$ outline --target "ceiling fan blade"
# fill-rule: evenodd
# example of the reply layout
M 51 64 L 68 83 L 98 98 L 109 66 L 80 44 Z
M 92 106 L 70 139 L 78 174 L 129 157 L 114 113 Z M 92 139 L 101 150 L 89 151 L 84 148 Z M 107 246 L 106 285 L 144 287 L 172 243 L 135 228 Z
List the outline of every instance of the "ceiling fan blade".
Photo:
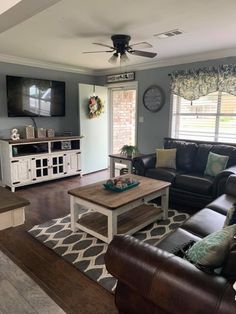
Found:
M 109 53 L 113 52 L 113 50 L 111 51 L 107 51 L 103 50 L 105 51 L 93 51 L 81 52 L 84 54 L 96 53 L 100 53 L 109 52 Z
M 132 48 L 135 47 L 136 48 L 137 47 L 143 49 L 148 48 L 152 48 L 153 47 L 150 43 L 146 42 L 138 42 L 140 43 L 136 43 L 129 46 Z
M 141 56 L 144 57 L 153 58 L 158 54 L 156 53 L 143 51 L 137 50 L 136 50 L 127 51 L 133 55 Z
M 110 48 L 111 49 L 115 50 L 115 48 L 111 46 L 105 44 L 97 43 L 93 43 L 93 44 L 101 46 Z

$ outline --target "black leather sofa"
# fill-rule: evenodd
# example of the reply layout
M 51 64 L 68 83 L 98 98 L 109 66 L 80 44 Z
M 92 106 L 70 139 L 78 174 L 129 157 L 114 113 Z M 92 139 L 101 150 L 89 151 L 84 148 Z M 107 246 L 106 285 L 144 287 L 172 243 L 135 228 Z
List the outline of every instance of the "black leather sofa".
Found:
M 169 138 L 164 138 L 164 149 L 177 148 L 176 161 L 176 169 L 164 168 L 155 168 L 156 160 L 156 154 L 146 155 L 134 158 L 133 164 L 136 174 L 139 175 L 161 180 L 167 181 L 172 183 L 170 190 L 170 201 L 173 205 L 187 207 L 193 209 L 200 209 L 210 202 L 218 196 L 224 193 L 225 185 L 227 178 L 232 174 L 236 174 L 236 145 L 220 143 L 184 140 Z M 209 152 L 221 155 L 229 156 L 227 168 L 220 173 L 216 177 L 206 176 L 204 173 L 206 166 Z
M 230 176 L 226 184 L 226 193 L 219 197 L 203 209 L 191 217 L 181 226 L 159 242 L 157 247 L 146 244 L 130 236 L 115 236 L 109 245 L 105 257 L 106 266 L 108 270 L 118 281 L 115 296 L 115 302 L 120 314 L 127 314 L 184 314 L 232 314 L 236 313 L 236 309 L 235 292 L 232 286 L 236 279 L 236 240 L 232 241 L 228 256 L 225 261 L 220 275 L 212 274 L 208 274 L 197 268 L 189 262 L 171 253 L 177 248 L 190 240 L 198 241 L 209 234 L 222 228 L 225 220 L 227 211 L 236 201 L 236 175 Z

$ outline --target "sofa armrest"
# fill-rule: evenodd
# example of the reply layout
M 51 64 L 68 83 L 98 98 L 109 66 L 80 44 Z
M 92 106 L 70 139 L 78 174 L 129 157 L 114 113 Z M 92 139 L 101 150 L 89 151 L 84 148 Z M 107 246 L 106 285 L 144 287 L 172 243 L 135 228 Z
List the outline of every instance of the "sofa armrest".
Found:
M 156 159 L 156 154 L 154 153 L 152 154 L 146 155 L 133 158 L 133 167 L 135 168 L 137 176 L 138 175 L 144 176 L 145 175 L 145 171 L 149 168 L 153 168 L 155 167 Z
M 233 196 L 236 197 L 236 174 L 232 175 L 230 175 L 227 180 L 226 184 L 225 193 Z
M 231 309 L 235 308 L 234 293 L 231 285 L 224 277 L 206 274 L 187 261 L 167 252 L 152 246 L 145 244 L 130 236 L 115 236 L 108 248 L 105 258 L 106 266 L 109 272 L 123 284 L 129 287 L 132 291 L 168 313 L 173 313 L 177 314 L 184 313 L 192 313 L 193 308 L 195 313 L 207 313 L 215 313 L 216 307 L 221 307 L 221 303 L 224 299 L 224 295 L 227 294 L 227 302 L 232 296 L 232 301 L 229 306 Z
M 232 166 L 232 167 L 227 168 L 219 173 L 215 178 L 214 183 L 213 189 L 215 198 L 216 197 L 219 196 L 225 193 L 226 193 L 226 183 L 230 175 L 236 175 L 236 166 Z M 232 194 L 232 195 L 236 196 L 235 192 L 234 194 Z M 230 194 L 232 193 L 228 193 Z

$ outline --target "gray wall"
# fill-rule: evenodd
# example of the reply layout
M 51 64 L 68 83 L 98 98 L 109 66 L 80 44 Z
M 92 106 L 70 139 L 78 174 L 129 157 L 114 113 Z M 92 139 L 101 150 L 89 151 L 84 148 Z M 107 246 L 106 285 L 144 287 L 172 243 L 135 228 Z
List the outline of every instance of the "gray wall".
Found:
M 148 153 L 153 152 L 158 147 L 162 147 L 163 137 L 168 136 L 169 134 L 170 95 L 170 90 L 169 86 L 170 78 L 168 74 L 176 70 L 198 68 L 205 66 L 218 65 L 236 63 L 236 57 L 231 57 L 220 59 L 207 61 L 153 69 L 140 71 L 136 71 L 136 79 L 138 82 L 138 116 L 144 117 L 144 123 L 138 123 L 138 144 L 139 150 L 143 153 Z M 57 132 L 70 131 L 77 135 L 79 131 L 78 106 L 78 83 L 105 85 L 106 81 L 106 76 L 96 77 L 91 76 L 37 68 L 25 66 L 4 63 L 0 63 L 0 137 L 9 137 L 9 132 L 12 127 L 22 127 L 33 122 L 28 118 L 7 118 L 5 75 L 15 75 L 49 79 L 61 80 L 66 82 L 66 117 L 42 118 L 36 118 L 38 127 L 53 127 Z M 163 108 L 158 113 L 152 113 L 145 109 L 142 101 L 143 93 L 149 86 L 155 84 L 161 86 L 166 95 L 166 102 Z
M 138 83 L 138 116 L 144 117 L 144 123 L 138 123 L 138 147 L 141 153 L 149 153 L 154 152 L 157 147 L 162 147 L 163 139 L 164 137 L 169 136 L 170 94 L 170 78 L 168 74 L 176 70 L 181 70 L 190 69 L 194 68 L 197 69 L 201 67 L 207 66 L 236 63 L 236 57 L 232 57 L 228 58 L 214 60 L 180 65 L 176 66 L 165 67 L 147 70 L 139 71 L 135 72 L 135 76 Z M 164 107 L 160 111 L 156 113 L 152 113 L 146 109 L 143 105 L 142 97 L 144 92 L 150 85 L 159 85 L 164 90 L 166 97 L 166 101 Z M 103 77 L 100 77 L 100 81 L 98 82 L 100 85 L 105 84 L 107 78 Z
M 0 138 L 9 138 L 10 134 L 10 129 L 17 127 L 21 130 L 23 129 L 25 125 L 32 124 L 32 120 L 30 118 L 20 117 L 19 118 L 13 117 L 9 118 L 7 115 L 6 90 L 6 75 L 12 75 L 46 79 L 57 80 L 66 82 L 66 117 L 61 117 L 45 118 L 43 117 L 35 119 L 38 127 L 49 128 L 54 128 L 57 133 L 58 134 L 64 131 L 72 131 L 74 135 L 78 135 L 79 131 L 78 106 L 78 83 L 83 83 L 94 84 L 95 78 L 92 76 L 65 72 L 26 66 L 4 63 L 0 63 Z

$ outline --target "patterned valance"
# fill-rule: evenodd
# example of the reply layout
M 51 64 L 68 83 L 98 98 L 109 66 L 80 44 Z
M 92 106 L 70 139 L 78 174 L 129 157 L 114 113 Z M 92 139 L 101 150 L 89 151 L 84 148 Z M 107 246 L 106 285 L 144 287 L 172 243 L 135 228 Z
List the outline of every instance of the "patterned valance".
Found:
M 213 67 L 203 68 L 198 70 L 180 71 L 175 72 L 171 74 L 171 92 L 186 99 L 191 101 L 199 98 L 213 92 L 218 91 L 226 92 L 236 96 L 236 65 L 223 65 L 219 67 Z

